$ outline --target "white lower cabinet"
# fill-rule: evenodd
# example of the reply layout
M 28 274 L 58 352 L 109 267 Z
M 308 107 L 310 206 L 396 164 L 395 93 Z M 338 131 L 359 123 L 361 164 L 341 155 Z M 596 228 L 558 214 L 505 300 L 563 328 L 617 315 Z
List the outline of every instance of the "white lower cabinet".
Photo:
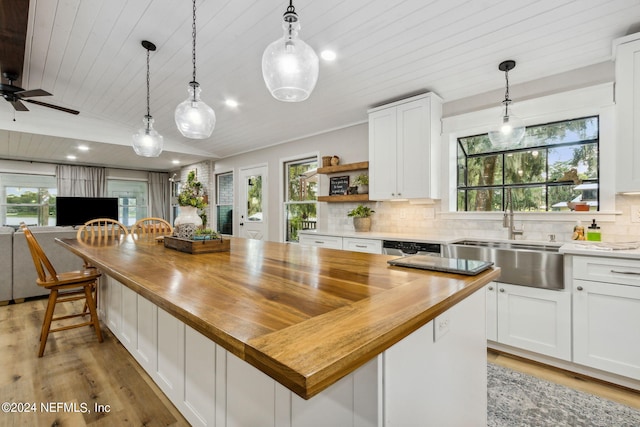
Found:
M 357 252 L 361 252 L 377 254 L 382 254 L 382 240 L 359 238 L 343 237 L 342 248 L 344 250 L 348 250 Z
M 488 316 L 487 327 L 487 339 L 503 344 L 569 361 L 571 357 L 571 292 L 542 289 L 494 282 L 486 286 Z M 495 297 L 495 303 L 489 300 Z M 493 290 L 488 289 L 493 286 Z
M 572 284 L 573 302 L 574 362 L 587 366 L 631 378 L 640 381 L 640 265 L 639 261 L 581 257 L 574 257 L 574 279 Z
M 311 246 L 328 248 L 333 249 L 343 249 L 343 238 L 339 236 L 329 235 L 323 235 L 299 234 L 299 244 L 304 245 Z

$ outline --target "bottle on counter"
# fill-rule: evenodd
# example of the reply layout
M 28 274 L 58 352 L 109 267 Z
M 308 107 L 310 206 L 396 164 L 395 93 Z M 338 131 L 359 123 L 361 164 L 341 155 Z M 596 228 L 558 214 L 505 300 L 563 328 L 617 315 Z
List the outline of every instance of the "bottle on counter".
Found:
M 600 227 L 596 224 L 596 220 L 594 219 L 593 218 L 592 223 L 588 228 L 587 233 L 587 240 L 590 241 L 601 241 L 601 234 Z

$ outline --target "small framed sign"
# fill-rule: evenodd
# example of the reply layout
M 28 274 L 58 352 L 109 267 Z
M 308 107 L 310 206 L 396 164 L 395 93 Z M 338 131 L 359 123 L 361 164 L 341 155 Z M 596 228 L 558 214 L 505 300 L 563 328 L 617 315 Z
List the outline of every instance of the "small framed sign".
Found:
M 330 182 L 329 195 L 344 195 L 348 194 L 349 184 L 349 176 L 343 176 L 339 177 L 331 177 Z

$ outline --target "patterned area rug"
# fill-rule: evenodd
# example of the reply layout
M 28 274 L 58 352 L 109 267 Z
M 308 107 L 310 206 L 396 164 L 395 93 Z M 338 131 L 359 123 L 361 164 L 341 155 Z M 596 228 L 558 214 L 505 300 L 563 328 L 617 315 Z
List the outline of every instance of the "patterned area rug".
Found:
M 489 363 L 488 368 L 488 426 L 495 427 L 533 426 L 538 427 L 547 426 L 632 427 L 640 427 L 640 411 L 602 398 L 578 391 Z

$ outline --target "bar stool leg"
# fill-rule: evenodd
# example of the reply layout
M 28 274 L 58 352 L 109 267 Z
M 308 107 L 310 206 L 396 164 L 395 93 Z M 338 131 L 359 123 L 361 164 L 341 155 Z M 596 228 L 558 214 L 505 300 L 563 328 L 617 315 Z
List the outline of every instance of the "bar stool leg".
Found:
M 91 317 L 99 342 L 103 342 L 103 338 L 101 332 L 96 306 L 92 294 L 92 289 L 93 285 L 85 285 L 84 288 L 86 300 L 86 304 L 88 307 Z
M 42 357 L 44 353 L 45 348 L 49 333 L 58 295 L 58 289 L 53 289 L 50 293 L 44 320 L 43 323 L 40 340 L 40 345 L 38 357 Z

